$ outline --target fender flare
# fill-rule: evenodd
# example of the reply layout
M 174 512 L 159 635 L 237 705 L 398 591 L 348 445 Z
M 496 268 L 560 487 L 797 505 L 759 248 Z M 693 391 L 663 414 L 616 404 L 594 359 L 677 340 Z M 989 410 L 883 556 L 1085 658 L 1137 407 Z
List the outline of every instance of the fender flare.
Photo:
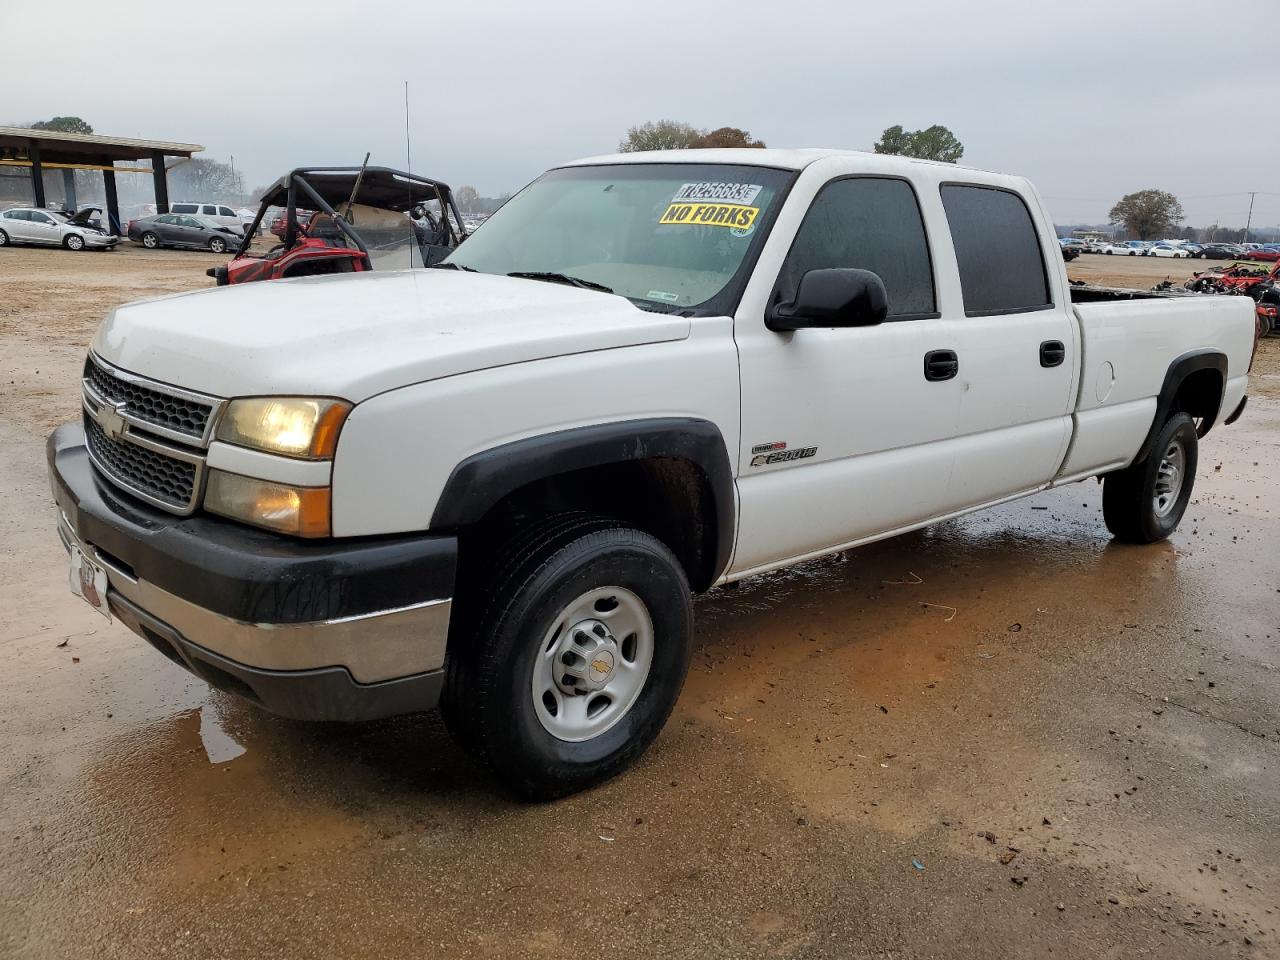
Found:
M 734 478 L 727 447 L 719 427 L 711 421 L 695 418 L 670 417 L 617 421 L 564 430 L 514 441 L 471 455 L 453 468 L 429 521 L 431 530 L 463 528 L 477 522 L 500 500 L 529 483 L 585 468 L 660 458 L 687 460 L 697 466 L 709 481 L 717 523 L 717 536 L 712 583 L 729 567 L 736 530 Z
M 1220 375 L 1225 390 L 1228 367 L 1227 357 L 1222 352 L 1206 348 L 1185 353 L 1178 357 L 1170 364 L 1158 395 L 1156 413 L 1151 427 L 1133 462 L 1137 463 L 1145 460 L 1151 451 L 1156 435 L 1171 414 L 1176 396 L 1183 383 L 1191 374 L 1208 369 L 1216 370 Z M 1209 432 L 1219 413 L 1222 397 L 1220 392 L 1211 414 L 1204 417 L 1198 435 L 1202 438 Z

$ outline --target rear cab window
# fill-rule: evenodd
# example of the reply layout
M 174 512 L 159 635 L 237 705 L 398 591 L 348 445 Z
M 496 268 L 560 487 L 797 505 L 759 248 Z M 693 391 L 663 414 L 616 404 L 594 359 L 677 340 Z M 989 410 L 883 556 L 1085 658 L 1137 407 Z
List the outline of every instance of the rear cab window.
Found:
M 962 290 L 966 317 L 976 317 L 1051 309 L 1053 305 L 1041 244 L 1029 209 L 1021 196 L 1006 189 L 982 185 L 953 183 L 941 185 L 941 195 L 954 247 Z

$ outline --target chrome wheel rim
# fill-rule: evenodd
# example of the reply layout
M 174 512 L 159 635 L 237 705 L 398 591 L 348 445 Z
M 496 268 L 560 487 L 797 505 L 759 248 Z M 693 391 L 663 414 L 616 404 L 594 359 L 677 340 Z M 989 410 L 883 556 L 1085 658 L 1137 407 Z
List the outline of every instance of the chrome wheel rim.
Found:
M 559 740 L 579 743 L 602 735 L 626 716 L 643 690 L 652 665 L 654 649 L 653 621 L 643 601 L 633 591 L 610 585 L 585 592 L 562 609 L 542 639 L 532 672 L 531 693 L 536 715 L 545 730 Z
M 73 250 L 80 250 L 84 245 L 84 241 L 75 235 L 68 238 L 67 245 Z
M 155 238 L 149 235 L 143 237 L 143 245 L 148 248 L 153 248 L 158 244 Z
M 1153 499 L 1153 507 L 1156 517 L 1165 517 L 1171 512 L 1177 502 L 1184 483 L 1186 460 L 1185 452 L 1181 442 L 1177 440 L 1172 440 L 1161 458 L 1157 471 Z

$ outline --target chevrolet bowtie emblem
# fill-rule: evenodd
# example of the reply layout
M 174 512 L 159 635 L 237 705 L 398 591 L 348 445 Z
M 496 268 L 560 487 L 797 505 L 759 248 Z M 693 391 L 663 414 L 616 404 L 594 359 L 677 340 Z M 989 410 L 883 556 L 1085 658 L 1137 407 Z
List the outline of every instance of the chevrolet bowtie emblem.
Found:
M 118 440 L 124 432 L 125 424 L 123 413 L 126 408 L 126 402 L 119 402 L 113 405 L 104 404 L 98 408 L 94 418 L 109 439 Z

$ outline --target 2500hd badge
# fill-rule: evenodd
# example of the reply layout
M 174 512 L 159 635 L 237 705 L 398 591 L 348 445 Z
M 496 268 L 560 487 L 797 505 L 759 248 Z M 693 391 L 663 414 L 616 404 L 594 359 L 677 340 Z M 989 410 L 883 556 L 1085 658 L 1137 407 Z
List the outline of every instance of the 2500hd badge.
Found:
M 817 445 L 787 450 L 785 442 L 758 445 L 752 448 L 753 457 L 750 462 L 750 466 L 754 467 L 774 464 L 810 458 L 816 455 Z

